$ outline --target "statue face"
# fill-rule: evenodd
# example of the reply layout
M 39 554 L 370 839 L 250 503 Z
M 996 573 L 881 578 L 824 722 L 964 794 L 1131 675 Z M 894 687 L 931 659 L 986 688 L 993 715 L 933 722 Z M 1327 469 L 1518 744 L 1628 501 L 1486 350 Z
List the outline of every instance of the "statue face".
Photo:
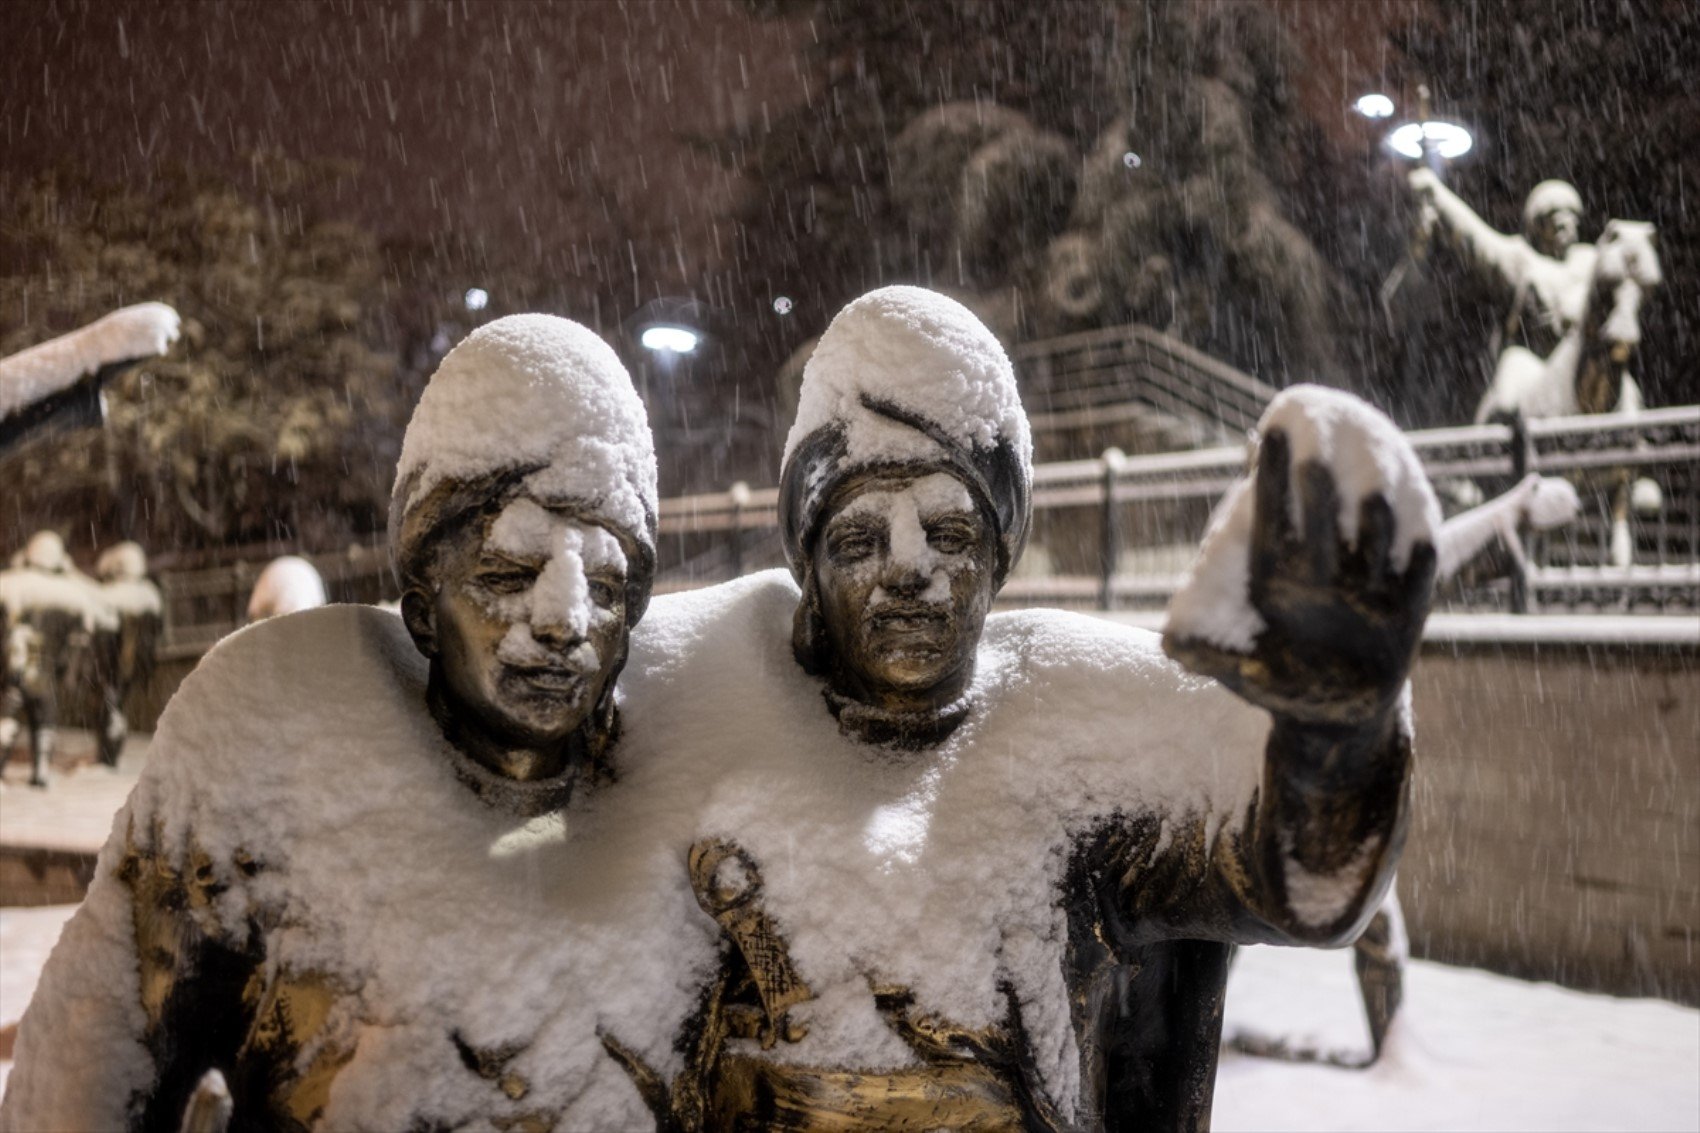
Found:
M 836 691 L 874 706 L 905 711 L 944 706 L 962 694 L 972 677 L 974 655 L 991 601 L 996 560 L 993 531 L 962 482 L 945 472 L 914 475 L 879 475 L 849 484 L 832 503 L 816 537 L 813 562 Z
M 625 610 L 627 558 L 619 539 L 607 529 L 519 497 L 498 514 L 447 537 L 438 558 L 439 581 L 432 608 L 436 665 L 455 714 L 500 744 L 539 747 L 564 742 L 592 713 L 626 648 Z
M 1537 251 L 1554 258 L 1563 258 L 1570 247 L 1576 243 L 1579 237 L 1579 214 L 1574 210 L 1564 206 L 1547 211 L 1535 219 L 1530 239 Z

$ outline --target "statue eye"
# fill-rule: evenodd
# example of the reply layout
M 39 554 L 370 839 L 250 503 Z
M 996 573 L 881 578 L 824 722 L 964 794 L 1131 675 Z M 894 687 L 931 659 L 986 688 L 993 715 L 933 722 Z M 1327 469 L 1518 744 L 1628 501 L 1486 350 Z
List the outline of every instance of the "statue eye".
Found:
M 958 522 L 949 522 L 929 528 L 927 535 L 929 544 L 936 550 L 948 554 L 960 554 L 969 550 L 974 544 L 974 534 L 965 525 Z
M 503 566 L 483 571 L 478 576 L 479 584 L 492 592 L 500 594 L 512 594 L 521 592 L 530 586 L 535 578 L 535 572 L 512 566 Z
M 880 547 L 880 541 L 873 533 L 862 530 L 853 530 L 834 535 L 830 543 L 830 549 L 834 558 L 847 561 L 858 561 L 877 553 Z
M 617 603 L 619 588 L 613 581 L 599 578 L 593 578 L 589 580 L 588 589 L 592 600 L 600 607 L 607 609 L 613 608 Z

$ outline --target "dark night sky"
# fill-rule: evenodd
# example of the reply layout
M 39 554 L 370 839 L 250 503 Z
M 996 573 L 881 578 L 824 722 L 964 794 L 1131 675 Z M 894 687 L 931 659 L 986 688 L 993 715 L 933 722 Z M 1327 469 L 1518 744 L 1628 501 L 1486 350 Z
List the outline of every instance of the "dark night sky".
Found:
M 547 273 L 583 271 L 591 256 L 628 259 L 614 302 L 618 317 L 659 294 L 711 295 L 708 282 L 736 256 L 736 232 L 726 218 L 740 182 L 736 171 L 698 143 L 768 119 L 806 96 L 808 18 L 755 18 L 740 0 L 538 3 L 501 0 L 359 0 L 228 3 L 132 0 L 15 0 L 0 7 L 0 36 L 15 64 L 0 71 L 0 128 L 6 171 L 26 175 L 58 165 L 88 168 L 140 185 L 173 163 L 226 170 L 235 179 L 250 177 L 246 155 L 260 149 L 360 163 L 330 207 L 386 236 L 422 238 L 497 277 L 509 266 Z M 1347 96 L 1382 71 L 1385 26 L 1409 13 L 1411 3 L 1317 6 L 1284 1 L 1282 11 L 1310 65 L 1301 76 L 1301 97 L 1325 128 L 1348 142 L 1363 125 L 1346 111 Z
M 573 250 L 634 257 L 644 297 L 697 288 L 731 250 L 731 232 L 715 224 L 728 210 L 738 177 L 694 140 L 721 135 L 802 95 L 795 25 L 752 18 L 738 2 L 541 4 L 497 2 L 180 3 L 23 1 L 0 5 L 0 38 L 17 64 L 0 71 L 0 129 L 7 171 L 26 175 L 59 164 L 95 169 L 140 186 L 172 163 L 215 168 L 247 178 L 246 155 L 259 149 L 360 163 L 330 207 L 386 236 L 428 239 L 496 272 L 511 264 L 542 271 L 572 270 Z

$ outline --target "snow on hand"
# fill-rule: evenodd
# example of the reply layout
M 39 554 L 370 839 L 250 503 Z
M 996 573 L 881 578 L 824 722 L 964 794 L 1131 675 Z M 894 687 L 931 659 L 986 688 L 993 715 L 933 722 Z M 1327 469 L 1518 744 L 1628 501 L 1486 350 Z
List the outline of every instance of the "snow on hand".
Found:
M 0 359 L 0 420 L 73 384 L 78 380 L 108 364 L 164 354 L 179 335 L 180 319 L 176 311 L 165 303 L 149 302 L 121 308 L 77 330 Z
M 796 420 L 786 440 L 785 456 L 816 429 L 838 422 L 847 428 L 846 458 L 852 465 L 925 459 L 936 456 L 937 443 L 927 436 L 873 412 L 861 403 L 864 396 L 897 406 L 929 422 L 965 450 L 992 450 L 1001 439 L 1011 442 L 1024 465 L 1031 461 L 1031 438 L 1010 361 L 995 337 L 966 307 L 939 293 L 913 286 L 888 286 L 868 293 L 846 306 L 834 319 L 806 364 Z
M 1273 399 L 1258 425 L 1258 433 L 1284 432 L 1291 451 L 1291 473 L 1296 477 L 1309 461 L 1325 463 L 1334 476 L 1339 504 L 1339 533 L 1348 546 L 1355 543 L 1361 503 L 1377 492 L 1387 499 L 1394 514 L 1395 532 L 1390 554 L 1393 569 L 1402 571 L 1409 562 L 1412 547 L 1419 541 L 1433 543 L 1442 521 L 1439 504 L 1418 457 L 1396 425 L 1379 410 L 1343 391 L 1308 384 L 1291 387 Z M 1165 633 L 1201 639 L 1233 652 L 1250 652 L 1266 624 L 1250 604 L 1249 591 L 1256 470 L 1233 486 L 1218 505 L 1207 530 L 1197 559 L 1170 604 Z M 1300 494 L 1295 486 L 1288 494 L 1294 528 L 1303 531 Z

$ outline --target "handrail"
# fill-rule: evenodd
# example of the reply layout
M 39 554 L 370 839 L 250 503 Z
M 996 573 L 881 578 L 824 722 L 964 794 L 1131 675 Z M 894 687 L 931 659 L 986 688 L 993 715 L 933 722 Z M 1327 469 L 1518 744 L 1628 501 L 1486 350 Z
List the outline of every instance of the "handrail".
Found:
M 1097 458 L 1039 464 L 1033 470 L 1034 511 L 1095 508 L 1112 530 L 1139 531 L 1117 520 L 1117 510 L 1135 505 L 1151 516 L 1178 515 L 1167 543 L 1196 545 L 1204 513 L 1245 469 L 1245 445 L 1223 446 L 1130 457 L 1111 452 Z M 1545 474 L 1585 474 L 1603 468 L 1660 466 L 1691 469 L 1700 457 L 1700 405 L 1641 412 L 1529 422 L 1525 434 L 1531 451 L 1526 465 Z M 1531 593 L 1574 605 L 1577 596 L 1651 594 L 1661 603 L 1677 594 L 1679 608 L 1700 608 L 1700 475 L 1689 475 L 1682 492 L 1645 532 L 1660 545 L 1660 562 L 1622 567 L 1544 561 L 1537 545 L 1524 580 Z M 659 530 L 670 540 L 694 539 L 690 570 L 740 573 L 764 555 L 772 561 L 776 544 L 749 534 L 777 530 L 778 489 L 737 484 L 725 491 L 673 497 L 659 501 Z M 160 578 L 167 597 L 166 650 L 190 656 L 236 626 L 261 563 L 238 563 L 208 570 L 165 572 Z M 1116 607 L 1163 599 L 1179 584 L 1173 569 L 1123 572 L 1124 550 L 1115 539 L 1102 539 L 1095 572 L 1015 577 L 1001 595 L 1004 602 L 1056 602 Z M 1414 431 L 1406 434 L 1431 478 L 1438 481 L 1511 476 L 1518 466 L 1517 435 L 1505 425 L 1487 424 Z M 388 555 L 383 545 L 310 557 L 330 585 L 388 591 Z M 1546 555 L 1597 546 L 1602 521 L 1586 515 L 1572 530 L 1545 536 Z M 657 593 L 690 588 L 714 580 L 663 574 L 657 581 Z M 1694 561 L 1664 561 L 1667 543 Z

